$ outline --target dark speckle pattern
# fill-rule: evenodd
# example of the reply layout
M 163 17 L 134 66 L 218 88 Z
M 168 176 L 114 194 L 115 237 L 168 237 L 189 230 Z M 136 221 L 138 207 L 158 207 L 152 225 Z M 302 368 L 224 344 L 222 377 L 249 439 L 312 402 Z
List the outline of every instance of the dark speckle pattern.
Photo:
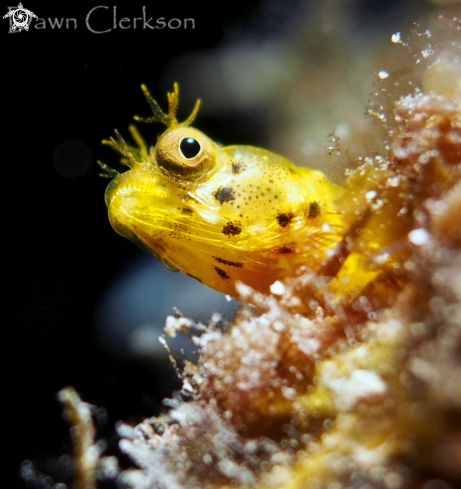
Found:
M 222 269 L 216 266 L 213 267 L 218 274 L 222 279 L 226 280 L 230 278 L 228 274 Z
M 231 236 L 239 235 L 240 234 L 242 229 L 241 228 L 240 223 L 234 222 L 236 223 L 228 222 L 224 225 L 222 232 L 226 235 Z
M 234 174 L 238 174 L 245 170 L 245 167 L 243 163 L 239 161 L 240 162 L 232 163 L 232 173 Z
M 243 267 L 243 263 L 239 262 L 235 262 L 223 259 L 223 258 L 218 257 L 214 256 L 213 258 L 220 263 L 230 266 L 241 268 Z
M 313 219 L 319 216 L 321 212 L 321 206 L 319 202 L 315 201 L 310 203 L 309 208 L 308 219 Z
M 223 187 L 225 188 L 220 188 L 214 193 L 214 197 L 219 201 L 221 205 L 225 202 L 235 200 L 235 193 L 232 187 Z
M 280 213 L 277 217 L 278 224 L 283 228 L 287 227 L 291 222 L 294 216 L 292 213 Z

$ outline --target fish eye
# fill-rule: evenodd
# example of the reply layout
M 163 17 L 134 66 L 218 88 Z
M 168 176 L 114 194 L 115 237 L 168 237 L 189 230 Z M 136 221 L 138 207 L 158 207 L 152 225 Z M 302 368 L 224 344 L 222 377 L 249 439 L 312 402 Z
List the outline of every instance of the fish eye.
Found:
M 187 159 L 191 159 L 195 157 L 199 154 L 201 150 L 201 146 L 199 142 L 193 138 L 189 137 L 187 138 L 182 138 L 180 145 L 180 150 L 183 156 Z
M 159 138 L 153 154 L 156 163 L 166 171 L 171 176 L 189 180 L 197 179 L 207 173 L 215 167 L 217 154 L 217 147 L 205 134 L 194 128 L 182 126 L 167 130 Z

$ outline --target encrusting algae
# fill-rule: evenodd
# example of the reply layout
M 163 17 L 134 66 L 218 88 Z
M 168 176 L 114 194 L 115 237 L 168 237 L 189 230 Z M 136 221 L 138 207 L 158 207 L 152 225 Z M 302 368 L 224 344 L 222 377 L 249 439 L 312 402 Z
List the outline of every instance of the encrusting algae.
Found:
M 453 39 L 438 46 L 427 31 L 423 36 L 431 43 L 422 80 L 413 80 L 406 93 L 395 95 L 401 88 L 396 74 L 381 76 L 375 104 L 369 109 L 387 126 L 387 154 L 358 158 L 342 189 L 307 170 L 295 169 L 297 176 L 273 185 L 287 185 L 283 203 L 287 205 L 292 185 L 296 189 L 294 207 L 276 208 L 294 216 L 285 230 L 267 204 L 263 222 L 249 215 L 259 204 L 248 204 L 242 221 L 248 226 L 264 223 L 272 242 L 260 248 L 250 232 L 215 238 L 231 206 L 227 180 L 217 194 L 201 192 L 196 179 L 208 189 L 207 164 L 198 163 L 193 176 L 158 160 L 161 142 L 171 133 L 179 144 L 184 137 L 207 142 L 215 153 L 238 150 L 217 147 L 202 134 L 168 119 L 168 129 L 149 153 L 142 142 L 138 151 L 128 147 L 122 139 L 112 143 L 128 158 L 132 171 L 116 177 L 107 194 L 112 224 L 118 231 L 148 247 L 164 261 L 191 274 L 211 286 L 234 294 L 244 303 L 227 332 L 220 332 L 218 315 L 206 326 L 184 317 L 168 317 L 165 332 L 174 337 L 178 331 L 190 333 L 200 355 L 197 363 L 186 362 L 180 373 L 184 385 L 180 395 L 166 402 L 170 409 L 165 415 L 147 420 L 135 427 L 120 425 L 120 447 L 139 468 L 118 473 L 119 484 L 137 489 L 153 489 L 246 487 L 288 489 L 399 488 L 443 489 L 461 487 L 461 57 L 458 33 L 461 25 L 456 19 L 442 20 Z M 153 171 L 160 184 L 155 198 L 173 200 L 172 229 L 163 223 L 161 241 L 153 219 L 143 226 L 151 213 L 146 195 L 153 187 L 135 186 L 129 173 Z M 133 215 L 121 214 L 122 204 L 111 210 L 122 189 L 143 194 L 142 201 L 132 200 Z M 187 222 L 201 223 L 187 228 L 199 233 L 207 221 L 204 238 L 182 248 L 181 225 Z M 250 147 L 252 164 L 265 155 L 275 167 L 294 169 L 289 162 L 266 151 Z M 302 186 L 312 184 L 311 178 L 320 178 L 321 194 L 304 193 Z M 232 178 L 232 190 L 237 181 L 230 155 L 225 178 Z M 188 264 L 185 251 L 210 259 Z M 256 279 L 242 272 L 254 257 Z M 271 254 L 279 246 L 291 247 L 291 253 Z M 315 217 L 309 218 L 312 202 L 320 202 Z M 312 243 L 320 232 L 325 233 L 313 252 Z M 218 265 L 228 277 L 224 279 L 212 268 Z M 259 184 L 256 175 L 240 182 Z M 169 194 L 173 184 L 178 189 L 176 196 Z M 199 221 L 184 219 L 199 214 Z M 243 263 L 239 268 L 226 262 Z M 253 172 L 245 159 L 246 171 Z

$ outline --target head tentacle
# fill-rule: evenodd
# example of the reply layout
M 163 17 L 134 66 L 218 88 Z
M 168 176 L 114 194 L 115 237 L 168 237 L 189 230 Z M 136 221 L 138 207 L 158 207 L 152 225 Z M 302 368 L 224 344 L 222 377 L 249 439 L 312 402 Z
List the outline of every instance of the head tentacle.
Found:
M 199 110 L 202 101 L 198 99 L 192 112 L 186 120 L 182 123 L 178 122 L 176 115 L 179 103 L 179 88 L 178 83 L 174 83 L 174 91 L 167 93 L 169 106 L 168 114 L 164 113 L 145 85 L 141 85 L 142 90 L 153 112 L 153 116 L 145 118 L 143 117 L 135 116 L 135 120 L 146 123 L 157 122 L 161 122 L 169 128 L 172 128 L 180 125 L 187 126 L 191 125 L 195 119 Z

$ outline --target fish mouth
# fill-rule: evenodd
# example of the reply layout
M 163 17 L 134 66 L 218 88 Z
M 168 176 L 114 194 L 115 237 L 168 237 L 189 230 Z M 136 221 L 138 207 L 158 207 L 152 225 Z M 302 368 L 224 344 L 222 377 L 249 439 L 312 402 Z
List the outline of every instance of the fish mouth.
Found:
M 108 208 L 111 206 L 115 199 L 119 198 L 123 199 L 128 198 L 134 198 L 138 195 L 138 199 L 141 194 L 152 194 L 152 188 L 149 188 L 145 185 L 141 185 L 130 182 L 123 181 L 124 174 L 122 174 L 113 179 L 109 184 L 106 189 L 105 194 L 105 201 Z
M 108 204 L 109 221 L 114 230 L 122 236 L 127 238 L 144 251 L 152 255 L 167 268 L 173 271 L 178 271 L 177 267 L 167 259 L 168 251 L 156 234 L 168 220 L 168 216 L 170 207 L 168 199 L 162 198 L 162 191 L 158 192 L 152 185 L 148 188 L 142 185 L 122 184 L 116 182 L 113 186 L 107 189 L 106 203 Z
M 180 198 L 167 186 L 152 173 L 132 170 L 116 177 L 108 186 L 106 190 L 105 199 L 108 209 L 110 222 L 116 232 L 134 241 L 135 234 L 139 239 L 143 234 L 151 235 L 155 234 L 155 230 L 169 221 L 169 214 L 173 206 L 180 206 Z

